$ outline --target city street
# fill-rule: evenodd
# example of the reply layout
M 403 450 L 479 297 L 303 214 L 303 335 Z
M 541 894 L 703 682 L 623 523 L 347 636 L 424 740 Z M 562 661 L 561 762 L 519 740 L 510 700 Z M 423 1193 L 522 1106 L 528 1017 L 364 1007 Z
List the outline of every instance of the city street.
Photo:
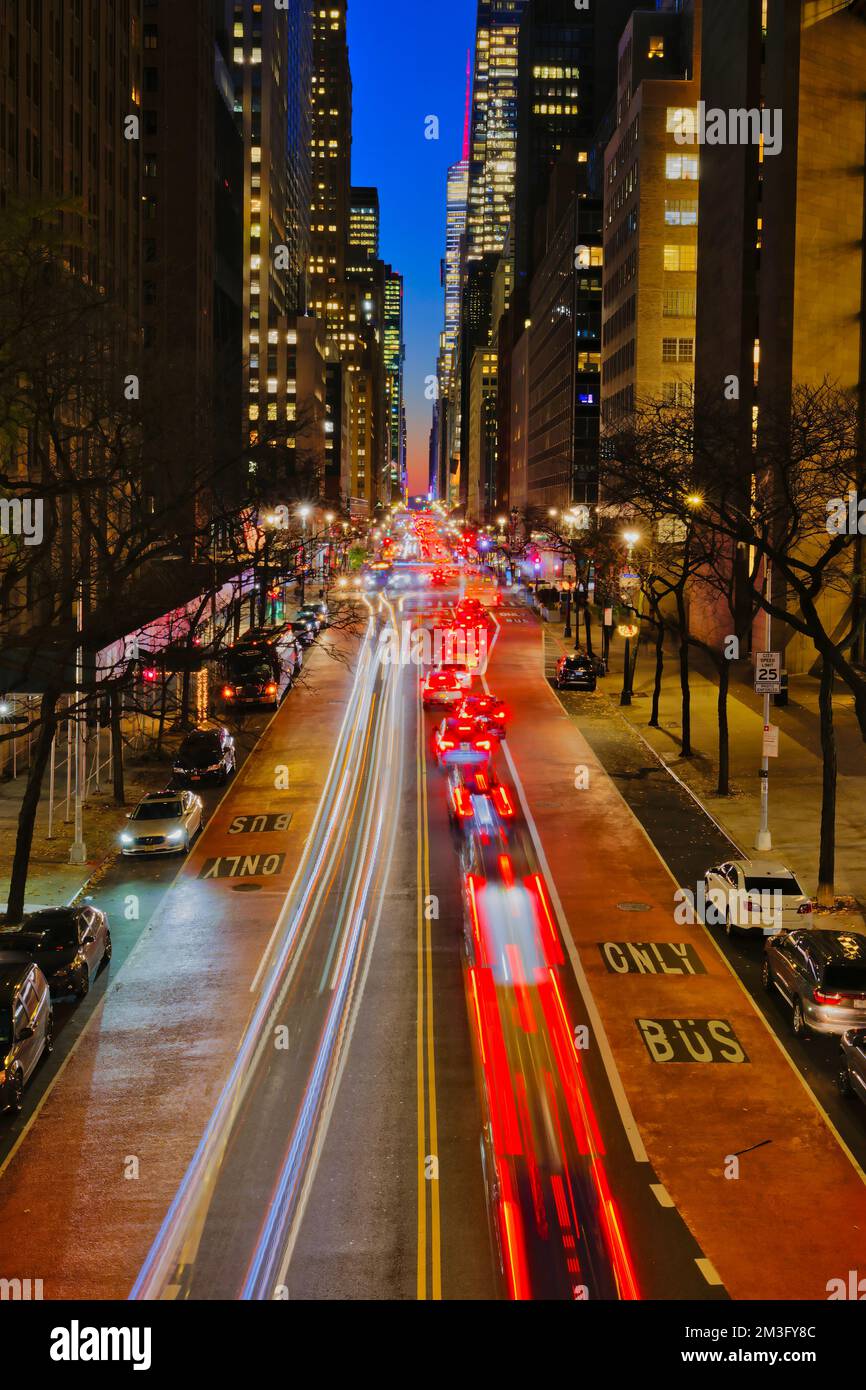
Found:
M 370 598 L 364 637 L 323 639 L 347 647 L 348 666 L 315 653 L 307 682 L 272 720 L 251 721 L 246 759 L 224 797 L 211 796 L 209 824 L 186 864 L 118 865 L 100 884 L 99 900 L 115 924 L 116 954 L 82 1009 L 58 1012 L 58 1045 L 18 1121 L 6 1125 L 0 1183 L 0 1231 L 24 1278 L 52 1258 L 47 1294 L 163 1298 L 489 1298 L 505 1293 L 482 1138 L 484 1109 L 467 1006 L 461 873 L 442 774 L 431 751 L 437 714 L 421 709 L 417 666 L 383 661 L 382 635 L 396 623 L 449 620 L 472 579 L 430 601 L 416 570 L 398 597 Z M 544 633 L 529 608 L 507 599 L 496 609 L 485 689 L 494 689 L 512 711 L 498 769 L 521 805 L 528 867 L 545 875 L 563 944 L 562 1001 L 575 1029 L 585 1027 L 590 1041 L 581 1054 L 597 1154 L 617 1206 L 638 1297 L 661 1299 L 816 1297 L 839 1264 L 856 1259 L 857 1234 L 846 1252 L 843 1219 L 865 1205 L 866 1124 L 833 1090 L 831 1043 L 791 1039 L 780 1011 L 761 991 L 755 948 L 700 926 L 671 931 L 673 890 L 725 851 L 717 832 L 671 779 L 629 773 L 631 746 L 603 697 L 554 695 L 545 676 Z M 638 1020 L 672 1019 L 701 1055 L 712 1018 L 727 1066 L 663 1067 L 649 1054 Z M 791 1267 L 792 1241 L 755 1259 L 740 1237 L 756 1204 L 809 1245 L 811 1261 Z M 247 829 L 251 814 L 290 816 L 289 830 Z M 59 1248 L 54 1222 L 68 1200 L 75 1215 Z M 130 892 L 142 900 L 138 924 L 121 919 Z M 267 789 L 284 760 L 289 769 L 287 793 Z M 613 970 L 635 942 L 637 974 Z M 52 1203 L 37 1200 L 47 1167 L 52 1171 Z M 744 1155 L 736 1181 L 724 1174 L 733 1154 Z M 804 1161 L 813 1175 L 807 1192 L 801 1182 Z

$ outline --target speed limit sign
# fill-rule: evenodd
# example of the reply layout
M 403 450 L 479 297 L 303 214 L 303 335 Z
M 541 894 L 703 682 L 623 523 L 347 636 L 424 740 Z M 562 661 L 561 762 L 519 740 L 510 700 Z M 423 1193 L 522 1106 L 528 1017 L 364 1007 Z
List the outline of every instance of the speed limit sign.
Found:
M 777 652 L 768 653 L 758 653 L 756 659 L 756 676 L 755 687 L 756 693 L 764 695 L 769 694 L 773 695 L 782 693 L 781 654 Z

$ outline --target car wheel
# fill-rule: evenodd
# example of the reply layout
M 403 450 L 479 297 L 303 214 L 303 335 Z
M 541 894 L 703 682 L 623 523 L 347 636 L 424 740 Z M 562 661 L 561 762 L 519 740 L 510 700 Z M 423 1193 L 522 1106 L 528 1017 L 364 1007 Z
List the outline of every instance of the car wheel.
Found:
M 839 1063 L 837 1073 L 837 1085 L 841 1095 L 847 1098 L 852 1096 L 853 1092 L 847 1060 L 844 1052 L 840 1048 Z
M 804 1039 L 808 1034 L 808 1029 L 805 1018 L 802 1002 L 799 997 L 794 1000 L 792 1023 L 793 1031 L 795 1036 L 800 1039 Z
M 106 937 L 105 946 L 102 965 L 107 966 L 111 959 L 113 947 L 110 932 L 106 932 Z
M 90 977 L 88 967 L 84 964 L 81 970 L 77 986 L 74 992 L 78 999 L 83 1000 L 89 992 L 90 986 Z
M 770 966 L 769 960 L 765 957 L 762 966 L 761 978 L 764 989 L 769 993 L 773 992 L 774 984 L 774 980 Z
M 18 1071 L 12 1081 L 12 1093 L 9 1107 L 13 1114 L 20 1115 L 23 1109 L 23 1101 L 24 1085 L 22 1072 Z
M 44 1051 L 48 1054 L 52 1054 L 54 1047 L 54 1019 L 53 1010 L 49 1012 L 46 1024 L 44 1044 Z

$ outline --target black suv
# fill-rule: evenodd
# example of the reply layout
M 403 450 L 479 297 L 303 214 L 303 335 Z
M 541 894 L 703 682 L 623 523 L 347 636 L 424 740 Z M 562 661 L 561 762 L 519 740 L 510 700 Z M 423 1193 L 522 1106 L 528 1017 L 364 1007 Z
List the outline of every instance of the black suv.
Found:
M 596 659 L 587 655 L 562 656 L 557 663 L 555 682 L 556 688 L 561 690 L 566 689 L 595 691 L 597 687 L 597 668 Z
M 20 927 L 3 927 L 0 931 L 0 951 L 11 950 L 25 954 L 39 965 L 54 995 L 74 994 L 82 998 L 88 993 L 92 981 L 102 967 L 111 960 L 112 946 L 108 920 L 105 913 L 89 903 L 82 903 L 74 906 L 42 909 L 26 917 Z
M 184 740 L 174 764 L 174 778 L 186 784 L 197 784 L 209 781 L 224 785 L 236 767 L 235 748 L 234 740 L 226 729 L 196 729 Z

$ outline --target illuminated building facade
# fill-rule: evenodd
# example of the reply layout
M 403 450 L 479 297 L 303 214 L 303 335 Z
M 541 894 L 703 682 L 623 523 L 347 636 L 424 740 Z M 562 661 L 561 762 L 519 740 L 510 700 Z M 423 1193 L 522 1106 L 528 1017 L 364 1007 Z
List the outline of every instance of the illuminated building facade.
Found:
M 695 108 L 700 94 L 700 32 L 693 32 L 690 14 L 672 6 L 666 10 L 636 12 L 626 26 L 619 45 L 619 82 L 615 131 L 604 155 L 604 276 L 602 346 L 602 425 L 614 428 L 643 399 L 658 399 L 673 405 L 692 405 L 694 386 L 700 151 L 676 141 L 682 111 Z
M 467 225 L 467 258 L 472 259 L 501 251 L 512 212 L 516 175 L 518 102 L 518 41 L 520 22 L 528 0 L 479 0 L 478 9 L 472 103 Z
M 387 391 L 388 433 L 388 465 L 391 496 L 404 496 L 406 491 L 405 422 L 403 387 L 404 342 L 403 321 L 404 288 L 402 275 L 387 266 L 385 274 L 384 319 L 383 344 Z
M 313 58 L 311 152 L 310 310 L 325 323 L 328 341 L 345 348 L 347 344 L 347 313 L 342 291 L 345 280 L 350 218 L 352 89 L 346 26 L 346 0 L 336 0 L 326 5 L 316 4 L 313 13 Z

